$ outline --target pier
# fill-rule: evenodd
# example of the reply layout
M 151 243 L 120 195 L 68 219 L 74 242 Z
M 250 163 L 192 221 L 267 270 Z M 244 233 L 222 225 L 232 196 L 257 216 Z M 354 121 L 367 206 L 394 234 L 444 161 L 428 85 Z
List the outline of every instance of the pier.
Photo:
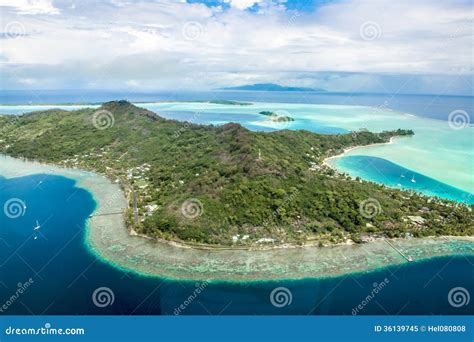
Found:
M 123 214 L 123 212 L 119 211 L 121 212 L 102 213 L 104 214 L 93 214 L 89 216 L 89 218 L 101 216 L 107 216 L 114 215 Z
M 410 256 L 405 254 L 399 249 L 392 244 L 388 239 L 384 239 L 385 242 L 392 248 L 397 252 L 409 262 L 413 261 L 413 258 Z

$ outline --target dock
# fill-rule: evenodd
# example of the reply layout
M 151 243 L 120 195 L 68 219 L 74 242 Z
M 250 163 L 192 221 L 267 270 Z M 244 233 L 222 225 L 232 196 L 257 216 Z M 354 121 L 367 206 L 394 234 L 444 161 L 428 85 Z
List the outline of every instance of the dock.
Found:
M 100 214 L 93 214 L 88 217 L 90 218 L 100 216 L 107 216 L 114 215 L 123 214 L 123 212 L 121 211 L 117 212 L 106 213 Z
M 413 261 L 413 258 L 410 256 L 405 254 L 399 249 L 392 244 L 388 239 L 384 239 L 385 242 L 398 253 L 409 262 Z

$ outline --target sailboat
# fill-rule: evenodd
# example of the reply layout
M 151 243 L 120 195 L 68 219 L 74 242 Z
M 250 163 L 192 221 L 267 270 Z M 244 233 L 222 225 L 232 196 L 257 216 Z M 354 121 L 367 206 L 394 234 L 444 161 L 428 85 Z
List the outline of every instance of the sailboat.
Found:
M 33 229 L 35 233 L 34 240 L 37 240 L 38 236 L 37 237 L 36 231 L 38 231 L 41 227 L 37 219 L 36 224 L 36 225 Z
M 36 224 L 35 228 L 34 226 L 34 231 L 39 230 L 41 227 L 37 219 Z
M 412 183 L 416 183 L 416 181 L 414 175 L 413 176 L 411 180 Z

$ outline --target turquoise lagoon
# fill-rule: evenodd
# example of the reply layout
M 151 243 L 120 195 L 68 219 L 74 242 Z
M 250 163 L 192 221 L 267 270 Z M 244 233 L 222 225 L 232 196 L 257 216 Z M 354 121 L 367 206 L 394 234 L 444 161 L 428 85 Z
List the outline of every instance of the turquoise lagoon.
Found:
M 448 199 L 462 203 L 470 204 L 474 203 L 474 196 L 470 193 L 451 186 L 424 175 L 400 166 L 385 159 L 377 157 L 355 155 L 345 156 L 346 157 L 336 158 L 330 161 L 333 166 L 340 170 L 347 170 L 352 176 L 370 180 L 393 188 L 406 189 L 432 196 Z

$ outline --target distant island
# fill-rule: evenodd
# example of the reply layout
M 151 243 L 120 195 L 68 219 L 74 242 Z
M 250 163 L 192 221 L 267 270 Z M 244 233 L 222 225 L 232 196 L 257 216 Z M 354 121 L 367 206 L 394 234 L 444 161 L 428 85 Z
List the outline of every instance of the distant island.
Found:
M 220 88 L 219 90 L 237 90 L 260 91 L 279 91 L 310 92 L 327 92 L 327 90 L 320 88 L 299 87 L 283 86 L 277 84 L 269 83 L 260 83 L 258 84 L 246 85 L 231 87 Z
M 259 114 L 266 116 L 270 119 L 269 120 L 277 122 L 284 122 L 293 121 L 295 120 L 291 117 L 287 115 L 282 115 L 277 112 L 269 111 L 260 111 Z
M 207 126 L 165 119 L 154 113 L 125 101 L 112 101 L 104 104 L 98 109 L 88 108 L 72 111 L 55 109 L 16 116 L 0 116 L 0 154 L 93 171 L 104 175 L 121 186 L 129 203 L 123 217 L 130 232 L 151 238 L 162 239 L 202 248 L 257 248 L 266 246 L 303 245 L 331 245 L 345 243 L 359 243 L 379 238 L 473 235 L 472 218 L 474 214 L 466 206 L 443 199 L 426 197 L 412 192 L 399 190 L 339 174 L 324 163 L 326 158 L 339 154 L 349 147 L 389 142 L 393 136 L 412 136 L 414 131 L 401 129 L 376 133 L 365 130 L 345 134 L 325 135 L 304 131 L 285 130 L 273 132 L 252 132 L 238 124 L 231 123 L 220 126 Z M 374 198 L 378 200 L 364 209 L 361 205 Z M 270 109 L 260 115 L 274 115 Z

